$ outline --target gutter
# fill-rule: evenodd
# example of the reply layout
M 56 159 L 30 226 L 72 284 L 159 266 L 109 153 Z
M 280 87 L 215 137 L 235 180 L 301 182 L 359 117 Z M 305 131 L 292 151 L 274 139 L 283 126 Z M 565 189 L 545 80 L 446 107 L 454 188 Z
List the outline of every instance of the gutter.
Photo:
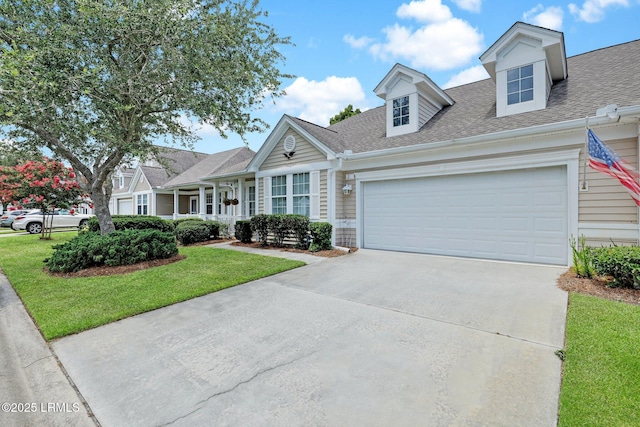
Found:
M 347 160 L 356 160 L 367 159 L 385 156 L 411 153 L 419 151 L 441 149 L 463 145 L 497 141 L 507 139 L 512 139 L 531 136 L 545 132 L 548 133 L 559 132 L 578 129 L 586 126 L 587 120 L 590 126 L 606 124 L 619 121 L 622 116 L 629 116 L 640 115 L 640 105 L 617 108 L 618 115 L 617 119 L 612 119 L 607 116 L 590 116 L 590 117 L 529 127 L 497 132 L 475 136 L 461 138 L 429 143 L 371 151 L 352 154 L 349 149 L 342 153 L 337 153 L 337 158 Z

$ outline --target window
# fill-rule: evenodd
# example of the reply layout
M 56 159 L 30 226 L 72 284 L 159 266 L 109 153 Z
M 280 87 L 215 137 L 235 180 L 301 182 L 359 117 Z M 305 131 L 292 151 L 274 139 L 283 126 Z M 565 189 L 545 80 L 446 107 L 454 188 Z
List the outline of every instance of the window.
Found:
M 140 215 L 148 215 L 148 196 L 147 194 L 143 194 L 141 195 L 137 195 L 137 214 Z
M 395 127 L 409 124 L 409 96 L 405 96 L 393 100 L 393 127 Z
M 293 182 L 293 214 L 297 214 L 301 215 L 310 216 L 310 174 L 307 173 L 292 174 Z
M 513 69 L 507 71 L 507 104 L 510 105 L 533 100 L 533 64 L 529 64 L 529 65 Z
M 272 177 L 272 214 L 287 214 L 286 203 L 286 175 Z
M 256 213 L 256 191 L 255 186 L 251 186 L 247 188 L 247 194 L 248 204 L 247 202 L 248 210 L 248 216 L 254 216 Z
M 205 195 L 206 214 L 209 215 L 213 214 L 213 194 L 211 193 L 209 193 Z

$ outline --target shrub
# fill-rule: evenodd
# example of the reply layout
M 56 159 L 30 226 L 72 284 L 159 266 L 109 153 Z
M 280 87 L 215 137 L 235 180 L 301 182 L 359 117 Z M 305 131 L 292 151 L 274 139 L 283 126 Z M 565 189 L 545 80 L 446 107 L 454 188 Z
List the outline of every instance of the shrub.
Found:
M 173 222 L 169 220 L 164 220 L 156 216 L 132 215 L 113 215 L 112 219 L 116 230 L 135 229 L 154 229 L 165 232 L 173 232 L 174 228 Z M 100 229 L 97 217 L 91 217 L 88 222 L 88 227 L 89 231 L 96 232 L 100 231 Z
M 585 245 L 585 238 L 583 234 L 577 243 L 573 236 L 569 240 L 573 256 L 573 264 L 576 274 L 580 277 L 590 278 L 594 276 L 595 272 L 593 261 L 592 248 Z
M 210 240 L 211 236 L 211 225 L 206 223 L 205 221 L 187 221 L 179 224 L 175 230 L 175 238 L 183 245 L 187 245 Z
M 251 227 L 253 231 L 257 233 L 258 239 L 262 244 L 263 246 L 267 244 L 267 240 L 269 231 L 268 220 L 269 215 L 263 214 L 259 214 L 252 217 L 250 221 L 251 221 Z
M 203 220 L 202 218 L 198 217 L 186 217 L 188 218 L 184 218 L 176 219 L 171 221 L 173 224 L 175 229 L 179 224 L 186 222 L 202 222 Z
M 141 230 L 129 229 L 127 230 L 120 230 L 104 235 L 97 233 L 83 233 L 63 244 L 54 246 L 54 251 L 51 257 L 45 260 L 47 268 L 53 272 L 74 272 L 94 266 L 108 265 L 109 266 L 128 265 L 143 261 L 158 259 L 170 258 L 178 253 L 176 242 L 173 234 L 151 229 Z
M 313 223 L 310 223 L 310 230 L 313 240 L 309 248 L 310 252 L 316 252 L 322 250 L 328 250 L 332 248 L 331 242 L 332 240 L 332 225 L 327 222 L 317 222 Z
M 614 246 L 593 249 L 593 263 L 596 270 L 599 274 L 612 276 L 614 280 L 613 286 L 640 289 L 640 247 L 634 246 L 630 247 L 626 246 Z
M 247 220 L 236 221 L 235 228 L 235 238 L 239 240 L 240 242 L 245 243 L 251 243 L 252 241 L 253 233 L 251 227 L 251 221 Z
M 309 227 L 310 223 L 309 218 L 303 215 L 294 215 L 287 215 L 288 226 L 292 235 L 295 236 L 297 243 L 296 247 L 303 249 L 307 249 L 308 245 L 307 239 L 309 235 Z
M 289 222 L 287 216 L 283 214 L 273 214 L 269 215 L 267 219 L 268 229 L 273 235 L 273 242 L 275 246 L 279 247 L 283 246 L 284 239 L 288 237 L 290 229 L 289 228 Z

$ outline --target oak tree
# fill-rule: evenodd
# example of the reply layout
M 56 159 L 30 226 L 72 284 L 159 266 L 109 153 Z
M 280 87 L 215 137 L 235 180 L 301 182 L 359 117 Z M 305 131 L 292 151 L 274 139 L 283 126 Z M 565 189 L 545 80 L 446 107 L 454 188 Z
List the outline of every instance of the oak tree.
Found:
M 278 48 L 290 44 L 289 38 L 280 36 L 266 23 L 267 13 L 259 9 L 257 0 L 22 0 L 0 2 L 0 132 L 17 143 L 49 149 L 55 156 L 66 160 L 82 178 L 93 204 L 103 234 L 114 230 L 108 207 L 111 192 L 110 175 L 118 165 L 135 158 L 146 158 L 158 152 L 154 143 L 161 139 L 169 143 L 191 147 L 196 138 L 194 129 L 186 124 L 192 120 L 213 125 L 224 138 L 230 131 L 241 135 L 267 129 L 267 124 L 254 115 L 266 99 L 281 96 L 281 80 L 291 77 L 277 68 L 285 60 Z

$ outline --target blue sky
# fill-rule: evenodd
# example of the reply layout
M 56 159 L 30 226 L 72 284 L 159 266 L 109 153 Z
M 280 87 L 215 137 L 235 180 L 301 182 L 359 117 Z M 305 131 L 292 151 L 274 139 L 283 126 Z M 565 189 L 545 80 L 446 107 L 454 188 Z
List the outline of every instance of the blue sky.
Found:
M 405 1 L 397 0 L 307 0 L 303 2 L 290 0 L 260 0 L 260 8 L 268 12 L 265 22 L 274 27 L 280 36 L 290 36 L 295 46 L 284 46 L 281 51 L 287 59 L 280 69 L 297 77 L 282 83 L 288 95 L 275 100 L 275 105 L 270 101 L 253 115 L 266 121 L 272 127 L 266 132 L 246 135 L 250 148 L 257 151 L 284 113 L 326 126 L 331 117 L 350 104 L 363 110 L 383 104 L 372 91 L 396 62 L 424 72 L 443 89 L 488 77 L 477 58 L 518 20 L 564 32 L 567 55 L 571 56 L 640 38 L 640 0 L 584 0 L 570 1 L 424 0 Z M 204 126 L 197 132 L 203 139 L 195 145 L 196 151 L 211 153 L 242 146 L 243 142 L 238 135 L 230 134 L 227 140 L 220 138 L 214 129 Z

